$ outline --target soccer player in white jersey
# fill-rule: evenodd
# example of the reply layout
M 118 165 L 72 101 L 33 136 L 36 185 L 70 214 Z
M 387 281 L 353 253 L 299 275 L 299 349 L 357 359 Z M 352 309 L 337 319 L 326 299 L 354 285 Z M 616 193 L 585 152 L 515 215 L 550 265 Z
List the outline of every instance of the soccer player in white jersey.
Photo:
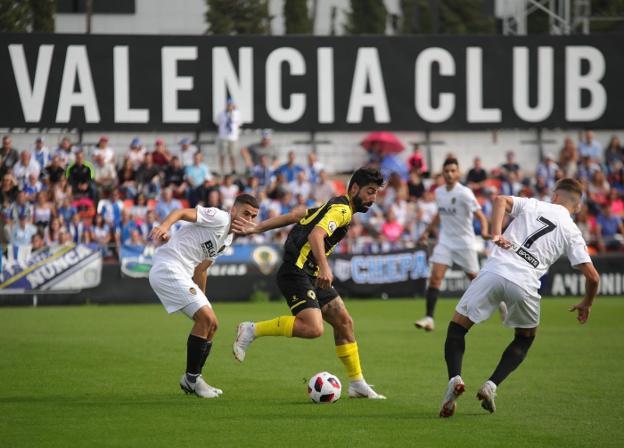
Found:
M 455 411 L 457 398 L 463 393 L 465 386 L 460 375 L 465 344 L 465 335 L 474 324 L 487 320 L 502 300 L 507 304 L 508 314 L 504 324 L 515 329 L 515 337 L 503 353 L 499 363 L 492 374 L 479 390 L 477 396 L 483 408 L 491 412 L 495 412 L 495 400 L 497 387 L 524 359 L 535 337 L 540 317 L 540 297 L 538 293 L 541 278 L 558 258 L 565 254 L 573 267 L 579 269 L 586 278 L 585 297 L 569 311 L 577 311 L 577 320 L 582 324 L 587 321 L 599 284 L 599 275 L 592 263 L 580 231 L 572 219 L 571 214 L 579 209 L 582 195 L 582 185 L 577 181 L 567 177 L 556 184 L 551 203 L 518 197 L 498 196 L 495 200 L 492 219 L 492 240 L 496 246 L 477 277 L 470 285 L 460 300 L 448 329 L 445 345 L 445 358 L 450 378 L 440 412 L 440 417 L 451 417 Z M 514 218 L 502 235 L 502 225 L 505 212 Z
M 232 243 L 234 236 L 230 228 L 232 221 L 240 217 L 252 221 L 258 214 L 259 206 L 255 198 L 247 193 L 237 197 L 229 213 L 216 208 L 198 206 L 194 209 L 181 209 L 171 212 L 161 224 L 152 229 L 151 235 L 154 240 L 166 242 L 155 251 L 149 277 L 150 284 L 169 314 L 179 310 L 194 321 L 187 343 L 186 373 L 180 378 L 180 387 L 186 392 L 204 398 L 216 398 L 223 392 L 207 384 L 201 375 L 202 369 L 211 351 L 213 338 L 218 326 L 217 318 L 205 294 L 207 270 L 223 250 Z M 191 224 L 184 225 L 170 236 L 169 231 L 172 225 L 179 221 L 185 221 Z
M 470 280 L 475 278 L 479 270 L 479 262 L 475 244 L 475 236 L 473 226 L 473 216 L 477 217 L 481 224 L 481 234 L 483 238 L 488 238 L 488 223 L 472 190 L 459 182 L 460 173 L 457 158 L 447 158 L 443 165 L 443 176 L 446 183 L 435 190 L 435 195 L 438 211 L 434 218 L 419 238 L 418 243 L 425 244 L 434 228 L 440 226 L 439 238 L 430 259 L 432 263 L 428 287 L 426 291 L 426 316 L 413 324 L 417 327 L 429 331 L 434 330 L 434 313 L 441 283 L 447 270 L 454 263 L 460 266 Z

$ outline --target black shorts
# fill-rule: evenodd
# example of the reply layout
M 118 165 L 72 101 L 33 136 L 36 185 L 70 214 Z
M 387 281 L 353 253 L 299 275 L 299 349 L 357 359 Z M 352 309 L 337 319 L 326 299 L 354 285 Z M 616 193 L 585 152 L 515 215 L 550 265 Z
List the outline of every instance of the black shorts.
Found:
M 315 286 L 315 278 L 297 267 L 289 263 L 283 263 L 280 268 L 277 274 L 277 284 L 285 299 L 293 315 L 297 315 L 301 311 L 308 308 L 314 308 L 319 309 L 339 296 L 339 294 L 334 288 L 320 289 Z

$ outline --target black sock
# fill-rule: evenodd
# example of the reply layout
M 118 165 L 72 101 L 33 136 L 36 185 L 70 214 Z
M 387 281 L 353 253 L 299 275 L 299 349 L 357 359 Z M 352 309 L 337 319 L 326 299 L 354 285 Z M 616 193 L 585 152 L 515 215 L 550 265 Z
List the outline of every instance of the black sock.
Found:
M 430 287 L 426 291 L 426 316 L 433 318 L 436 304 L 438 299 L 439 289 Z
M 508 346 L 503 353 L 499 363 L 489 380 L 498 385 L 513 371 L 520 365 L 525 358 L 531 345 L 532 345 L 535 336 L 528 337 L 519 335 L 515 335 L 514 339 Z
M 465 341 L 464 337 L 468 330 L 456 323 L 451 321 L 448 326 L 447 335 L 445 343 L 445 358 L 447 365 L 449 379 L 461 374 L 462 361 L 465 348 Z
M 190 334 L 187 341 L 187 366 L 186 368 L 187 378 L 192 381 L 195 377 L 201 373 L 202 363 L 203 359 L 205 362 L 204 355 L 208 342 L 206 339 Z
M 200 369 L 204 369 L 203 368 L 210 353 L 212 346 L 212 341 L 207 341 L 206 344 L 204 351 L 202 355 L 201 363 L 200 365 Z

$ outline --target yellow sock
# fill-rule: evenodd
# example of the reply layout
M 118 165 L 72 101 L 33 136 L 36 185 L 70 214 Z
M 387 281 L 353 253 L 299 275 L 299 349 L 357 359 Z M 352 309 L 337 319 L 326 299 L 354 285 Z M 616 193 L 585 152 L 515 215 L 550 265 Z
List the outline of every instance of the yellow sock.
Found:
M 347 344 L 336 346 L 336 353 L 346 369 L 349 380 L 354 381 L 363 379 L 362 371 L 360 362 L 357 342 Z
M 268 336 L 281 336 L 292 337 L 293 329 L 295 320 L 295 316 L 281 316 L 270 320 L 258 322 L 255 323 L 255 337 Z

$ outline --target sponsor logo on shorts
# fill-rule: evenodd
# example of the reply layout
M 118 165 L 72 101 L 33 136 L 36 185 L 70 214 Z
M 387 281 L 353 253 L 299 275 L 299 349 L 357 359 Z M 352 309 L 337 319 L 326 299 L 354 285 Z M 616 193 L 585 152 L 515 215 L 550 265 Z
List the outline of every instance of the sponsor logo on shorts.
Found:
M 191 287 L 190 286 L 189 291 L 192 295 L 196 295 L 197 294 L 197 290 L 193 287 Z
M 308 290 L 307 293 L 308 298 L 310 298 L 312 300 L 316 300 L 316 294 L 314 290 Z
M 521 247 L 516 250 L 517 254 L 524 260 L 530 264 L 535 268 L 537 268 L 538 267 L 540 262 L 530 253 L 523 248 Z

